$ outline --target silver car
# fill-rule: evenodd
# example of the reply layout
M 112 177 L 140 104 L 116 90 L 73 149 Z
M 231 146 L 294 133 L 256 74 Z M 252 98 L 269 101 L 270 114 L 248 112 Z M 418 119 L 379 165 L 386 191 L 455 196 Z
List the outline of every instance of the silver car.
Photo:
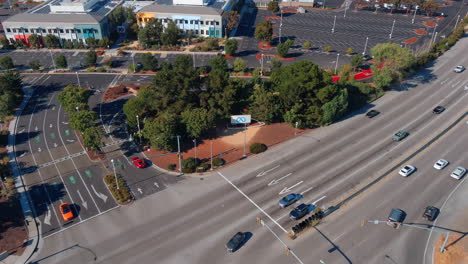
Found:
M 435 169 L 440 170 L 441 170 L 446 167 L 449 163 L 447 160 L 441 159 L 437 161 L 433 166 Z
M 400 175 L 404 177 L 406 177 L 412 174 L 416 169 L 414 166 L 410 165 L 407 165 L 403 167 L 399 172 Z
M 455 169 L 450 176 L 458 180 L 459 180 L 465 175 L 466 171 L 466 169 L 465 168 L 460 166 L 460 167 L 455 168 Z
M 461 65 L 459 65 L 455 67 L 454 72 L 459 73 L 463 72 L 465 69 L 465 67 Z

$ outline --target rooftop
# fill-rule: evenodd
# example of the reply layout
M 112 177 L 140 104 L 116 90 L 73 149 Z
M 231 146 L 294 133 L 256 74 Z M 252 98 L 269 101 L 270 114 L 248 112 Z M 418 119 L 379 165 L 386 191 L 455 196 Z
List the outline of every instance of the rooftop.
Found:
M 204 5 L 180 5 L 182 4 L 174 5 L 173 0 L 156 0 L 154 4 L 143 7 L 139 12 L 147 12 L 170 13 L 182 14 L 205 15 L 221 15 L 226 6 L 231 0 L 212 0 L 204 1 Z

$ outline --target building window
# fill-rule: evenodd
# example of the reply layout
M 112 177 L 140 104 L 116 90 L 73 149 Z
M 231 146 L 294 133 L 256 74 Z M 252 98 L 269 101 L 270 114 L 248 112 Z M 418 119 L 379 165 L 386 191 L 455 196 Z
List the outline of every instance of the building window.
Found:
M 219 36 L 219 30 L 216 30 L 216 36 Z
M 185 24 L 188 24 L 188 20 L 185 20 Z
M 77 34 L 78 33 L 81 33 L 81 30 L 80 29 L 76 29 Z
M 24 29 L 25 32 L 28 33 L 29 33 L 29 30 L 28 29 Z
M 71 34 L 72 33 L 75 33 L 75 30 L 74 29 L 70 29 Z
M 18 31 L 14 28 L 12 29 L 15 34 L 16 32 Z
M 16 41 L 12 38 L 10 38 L 10 43 L 14 43 Z
M 60 33 L 64 33 L 64 30 L 62 29 L 59 30 Z
M 199 23 L 199 22 L 200 21 L 196 20 L 194 21 L 197 26 Z
M 11 29 L 9 28 L 6 29 L 7 32 L 11 32 Z
M 143 18 L 139 17 L 141 18 L 138 18 L 139 23 L 140 22 L 143 22 Z
M 204 30 L 202 30 L 204 29 L 200 30 L 200 34 L 203 35 L 204 35 Z
M 195 34 L 197 34 L 198 36 L 199 32 L 198 30 L 197 30 L 195 30 Z
M 190 24 L 193 24 L 194 21 L 192 20 L 190 20 Z
M 200 21 L 200 25 L 203 25 L 204 23 L 204 21 Z
M 219 25 L 219 21 L 214 22 L 217 24 L 215 25 Z
M 168 19 L 165 19 L 163 20 L 165 24 L 166 23 L 168 22 Z
M 66 29 L 65 32 L 68 33 L 69 33 L 69 29 Z
M 66 39 L 62 38 L 62 43 L 66 42 Z

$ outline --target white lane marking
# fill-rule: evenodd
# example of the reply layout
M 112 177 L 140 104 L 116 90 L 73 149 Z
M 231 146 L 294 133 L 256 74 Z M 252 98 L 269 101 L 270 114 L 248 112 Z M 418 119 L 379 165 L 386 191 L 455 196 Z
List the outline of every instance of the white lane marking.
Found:
M 69 139 L 65 140 L 68 142 L 72 142 L 71 143 L 75 141 L 76 140 Z
M 44 219 L 44 224 L 46 224 L 50 226 L 51 225 L 50 220 L 51 222 L 51 215 L 52 217 L 50 210 L 49 208 Z
M 24 128 L 19 131 L 17 132 L 19 133 L 23 133 L 25 130 L 25 128 Z
M 144 194 L 143 193 L 141 188 L 139 188 L 137 189 L 140 194 Z
M 307 192 L 313 189 L 315 187 L 313 186 L 309 188 L 300 193 L 302 195 L 303 195 Z
M 58 147 L 58 144 L 56 143 L 53 144 L 55 149 L 56 148 Z
M 53 126 L 53 124 L 51 124 L 50 123 L 49 128 L 52 128 Z
M 55 106 L 53 106 L 52 109 L 53 112 L 55 110 Z
M 281 190 L 279 194 L 280 195 L 282 195 L 290 191 L 295 187 L 303 183 L 303 181 L 301 181 L 297 183 L 290 187 L 286 187 Z
M 459 81 L 454 84 L 452 84 L 452 88 L 456 87 L 461 81 Z
M 154 185 L 157 187 L 155 188 L 159 188 L 159 184 L 156 182 L 154 182 Z
M 248 200 L 259 210 L 265 215 L 283 231 L 286 233 L 288 233 L 286 229 L 282 226 L 268 214 L 259 206 L 250 198 L 235 185 L 220 172 L 218 171 L 217 173 L 232 186 Z
M 26 155 L 26 151 L 24 152 L 19 156 L 20 158 L 25 156 Z
M 288 173 L 288 174 L 276 180 L 276 179 L 271 181 L 269 184 L 268 182 L 268 186 L 276 185 L 277 184 L 282 180 L 290 176 L 292 173 Z
M 91 185 L 92 190 L 93 190 L 96 195 L 97 196 L 104 201 L 105 204 L 106 202 L 108 197 L 104 194 L 100 193 L 96 191 L 93 185 Z
M 64 121 L 60 122 L 65 125 L 68 125 L 69 123 Z
M 337 236 L 334 240 L 335 242 L 346 233 L 344 231 L 343 233 Z
M 276 166 L 268 170 L 262 172 L 257 175 L 256 177 L 260 177 L 264 176 L 269 172 L 278 168 L 279 167 L 281 166 L 279 165 Z
M 324 199 L 325 197 L 326 199 L 326 196 L 322 196 L 322 197 L 311 203 L 314 205 L 316 205 L 316 203 Z
M 36 125 L 35 127 L 35 131 L 38 131 L 38 127 Z
M 82 205 L 87 209 L 88 209 L 87 204 L 87 203 L 83 198 L 79 190 L 77 190 L 77 192 L 82 202 Z
M 39 146 L 38 151 L 38 152 L 42 152 L 42 150 Z

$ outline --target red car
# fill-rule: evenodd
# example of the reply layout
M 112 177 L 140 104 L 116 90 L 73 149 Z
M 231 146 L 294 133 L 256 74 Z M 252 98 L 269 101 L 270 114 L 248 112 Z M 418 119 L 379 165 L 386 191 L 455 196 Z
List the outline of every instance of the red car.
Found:
M 131 160 L 136 167 L 141 168 L 145 168 L 146 166 L 146 162 L 142 159 L 138 157 L 135 157 L 131 159 Z

